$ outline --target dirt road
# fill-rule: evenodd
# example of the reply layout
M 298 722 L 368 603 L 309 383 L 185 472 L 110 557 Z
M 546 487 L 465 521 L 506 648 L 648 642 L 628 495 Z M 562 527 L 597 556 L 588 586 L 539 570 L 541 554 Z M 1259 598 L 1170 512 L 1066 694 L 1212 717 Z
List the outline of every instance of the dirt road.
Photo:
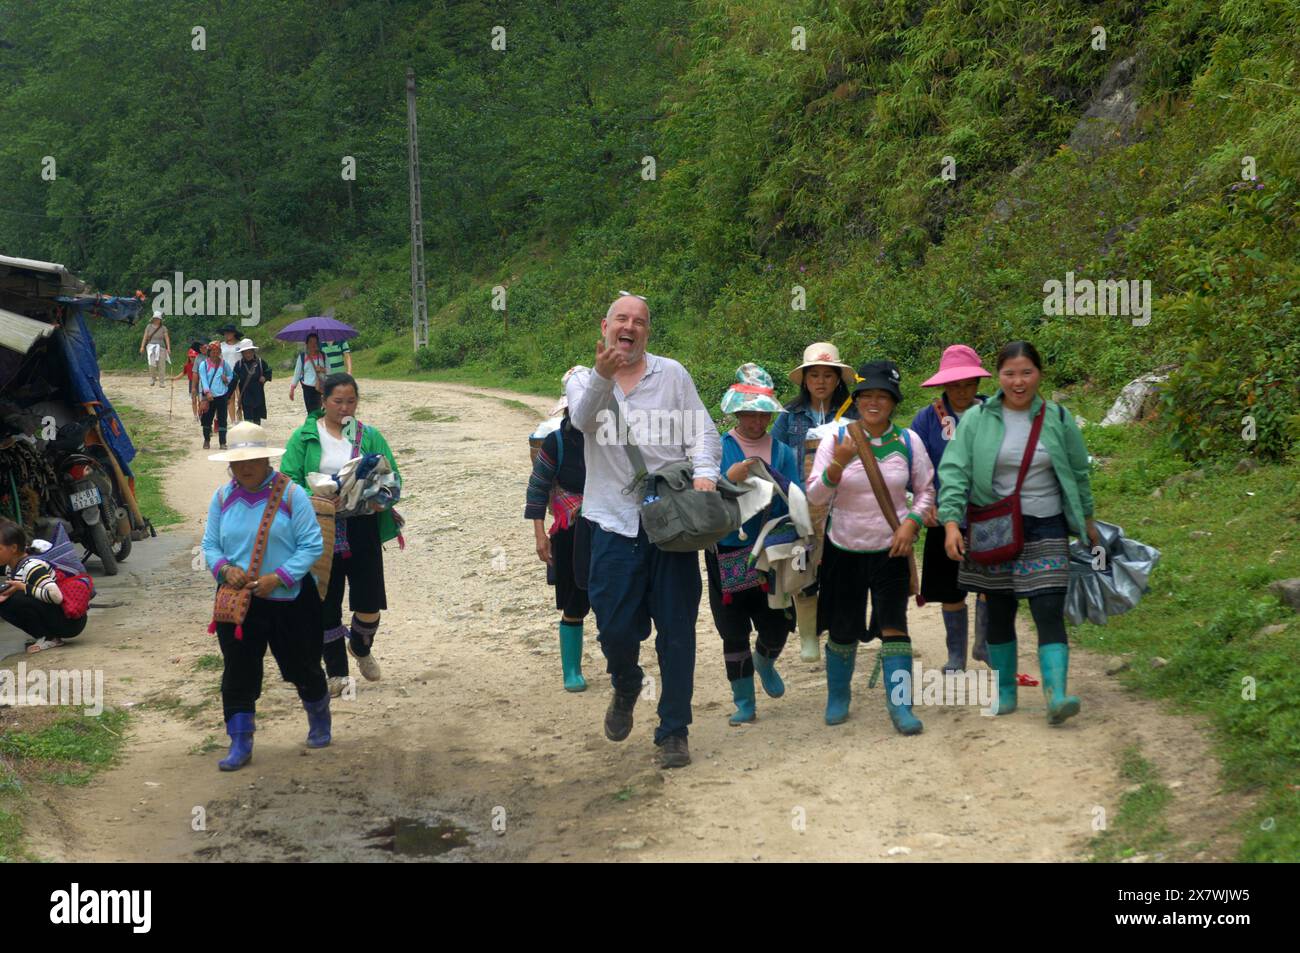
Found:
M 393 818 L 438 818 L 465 830 L 468 843 L 446 859 L 1050 861 L 1084 860 L 1099 807 L 1113 817 L 1126 784 L 1117 774 L 1120 752 L 1136 744 L 1174 790 L 1168 820 L 1179 845 L 1170 855 L 1228 860 L 1235 847 L 1230 825 L 1239 808 L 1219 792 L 1218 767 L 1197 724 L 1130 695 L 1103 673 L 1104 660 L 1076 651 L 1071 678 L 1084 712 L 1061 729 L 1046 727 L 1040 689 L 1022 689 L 1020 712 L 1005 718 L 982 717 L 976 707 L 920 707 L 925 734 L 904 739 L 888 723 L 881 687 L 866 689 L 874 648 L 860 654 L 851 720 L 835 729 L 823 725 L 824 671 L 799 661 L 796 638 L 781 664 L 789 690 L 780 701 L 759 696 L 757 723 L 733 729 L 720 645 L 704 604 L 700 615 L 691 767 L 667 773 L 653 767 L 653 704 L 641 702 L 631 738 L 614 745 L 600 731 L 609 689 L 590 619 L 584 667 L 592 688 L 578 696 L 562 691 L 553 599 L 522 514 L 528 463 L 526 435 L 551 401 L 459 386 L 387 381 L 363 382 L 359 415 L 384 431 L 404 471 L 407 550 L 386 552 L 390 603 L 375 645 L 384 680 L 360 684 L 355 701 L 335 701 L 334 744 L 320 752 L 304 749 L 305 719 L 292 687 L 279 681 L 269 657 L 252 765 L 234 774 L 219 773 L 215 764 L 225 746 L 216 671 L 195 668 L 199 658 L 219 652 L 207 630 L 212 578 L 192 563 L 208 502 L 226 471 L 201 453 L 199 433 L 178 393 L 176 416 L 167 422 L 167 394 L 140 376 L 114 375 L 104 385 L 115 398 L 158 415 L 180 449 L 171 465 L 166 494 L 186 523 L 138 548 L 110 589 L 127 606 L 97 612 L 85 634 L 48 665 L 104 669 L 109 703 L 136 711 L 122 762 L 82 789 L 59 789 L 30 813 L 28 845 L 39 856 L 57 860 L 393 860 Z M 926 666 L 944 659 L 939 607 L 913 610 L 913 634 Z M 270 433 L 282 441 L 302 415 L 279 382 L 272 387 Z M 1022 640 L 1021 670 L 1038 675 L 1032 637 Z M 651 641 L 642 663 L 657 676 Z

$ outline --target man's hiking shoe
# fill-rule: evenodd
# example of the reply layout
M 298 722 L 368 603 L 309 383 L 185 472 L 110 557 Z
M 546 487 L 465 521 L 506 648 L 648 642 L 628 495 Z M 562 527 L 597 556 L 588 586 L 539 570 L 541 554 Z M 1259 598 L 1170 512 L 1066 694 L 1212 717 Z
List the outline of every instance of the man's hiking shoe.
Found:
M 347 676 L 329 676 L 327 679 L 327 686 L 330 697 L 340 697 L 347 686 L 349 680 Z
M 661 767 L 668 769 L 686 766 L 691 762 L 687 738 L 679 735 L 672 735 L 665 739 L 660 746 L 659 759 Z
M 633 710 L 637 700 L 637 695 L 624 696 L 615 691 L 605 715 L 604 730 L 607 738 L 612 741 L 622 741 L 629 735 L 633 725 Z

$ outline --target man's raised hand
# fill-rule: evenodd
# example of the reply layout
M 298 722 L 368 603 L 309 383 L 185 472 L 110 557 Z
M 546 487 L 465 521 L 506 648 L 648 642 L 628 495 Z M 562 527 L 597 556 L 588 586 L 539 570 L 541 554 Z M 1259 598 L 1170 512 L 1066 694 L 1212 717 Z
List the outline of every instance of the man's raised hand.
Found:
M 601 377 L 612 380 L 618 371 L 627 366 L 628 362 L 626 357 L 613 346 L 606 346 L 604 339 L 598 339 L 595 358 L 594 369 Z

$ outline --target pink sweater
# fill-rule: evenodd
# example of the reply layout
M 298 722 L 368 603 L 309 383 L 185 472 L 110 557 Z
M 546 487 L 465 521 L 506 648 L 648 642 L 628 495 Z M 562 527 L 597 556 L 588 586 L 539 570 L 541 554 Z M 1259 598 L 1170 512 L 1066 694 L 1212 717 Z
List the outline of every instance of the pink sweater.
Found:
M 862 462 L 855 457 L 843 471 L 838 486 L 830 488 L 822 478 L 833 457 L 834 437 L 828 436 L 820 442 L 807 483 L 808 500 L 814 505 L 831 504 L 828 538 L 842 549 L 858 551 L 887 551 L 892 543 L 893 531 L 879 506 Z M 906 489 L 909 477 L 902 428 L 895 428 L 895 436 L 884 459 L 877 455 L 879 466 L 900 521 L 913 514 L 919 519 L 936 502 L 933 482 L 934 470 L 923 442 L 914 432 L 907 432 L 911 443 L 911 480 L 914 496 L 911 510 L 907 506 Z M 849 439 L 846 428 L 841 427 L 839 433 L 843 439 Z

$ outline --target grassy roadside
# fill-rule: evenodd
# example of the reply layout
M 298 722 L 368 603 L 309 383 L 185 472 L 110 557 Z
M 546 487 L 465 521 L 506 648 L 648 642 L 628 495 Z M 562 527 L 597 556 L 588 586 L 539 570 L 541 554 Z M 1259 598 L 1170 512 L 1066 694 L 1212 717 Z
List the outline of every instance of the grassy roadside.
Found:
M 1300 709 L 1293 702 L 1300 690 L 1300 617 L 1266 590 L 1270 581 L 1300 576 L 1300 466 L 1293 463 L 1254 468 L 1231 461 L 1194 470 L 1174 455 L 1160 434 L 1140 424 L 1125 428 L 1085 428 L 1089 451 L 1101 461 L 1093 477 L 1098 517 L 1123 526 L 1128 535 L 1159 548 L 1163 554 L 1148 595 L 1137 608 L 1101 627 L 1086 624 L 1073 629 L 1072 638 L 1085 649 L 1130 657 L 1130 668 L 1119 676 L 1126 686 L 1164 700 L 1176 710 L 1207 716 L 1213 726 L 1226 788 L 1254 794 L 1258 808 L 1244 823 L 1239 861 L 1293 861 L 1300 856 L 1300 785 L 1295 784 L 1300 757 Z M 1158 827 L 1157 809 L 1141 819 L 1141 827 Z
M 1169 789 L 1160 781 L 1156 768 L 1134 748 L 1129 748 L 1120 755 L 1120 774 L 1131 786 L 1121 797 L 1117 814 L 1094 840 L 1093 845 L 1093 862 L 1114 862 L 1153 852 L 1170 842 L 1171 836 L 1163 820 L 1164 809 L 1172 799 Z
M 107 710 L 96 716 L 86 716 L 82 708 L 74 706 L 28 707 L 5 708 L 0 726 L 0 862 L 40 860 L 22 844 L 24 809 L 36 788 L 42 785 L 79 786 L 86 784 L 98 772 L 114 762 L 124 741 L 129 715 L 122 710 Z
M 174 446 L 152 416 L 127 404 L 115 403 L 114 407 L 122 419 L 138 452 L 131 465 L 134 474 L 137 502 L 141 511 L 157 529 L 183 522 L 181 514 L 165 504 L 162 492 L 162 475 Z M 188 415 L 189 407 L 186 399 L 184 410 Z

